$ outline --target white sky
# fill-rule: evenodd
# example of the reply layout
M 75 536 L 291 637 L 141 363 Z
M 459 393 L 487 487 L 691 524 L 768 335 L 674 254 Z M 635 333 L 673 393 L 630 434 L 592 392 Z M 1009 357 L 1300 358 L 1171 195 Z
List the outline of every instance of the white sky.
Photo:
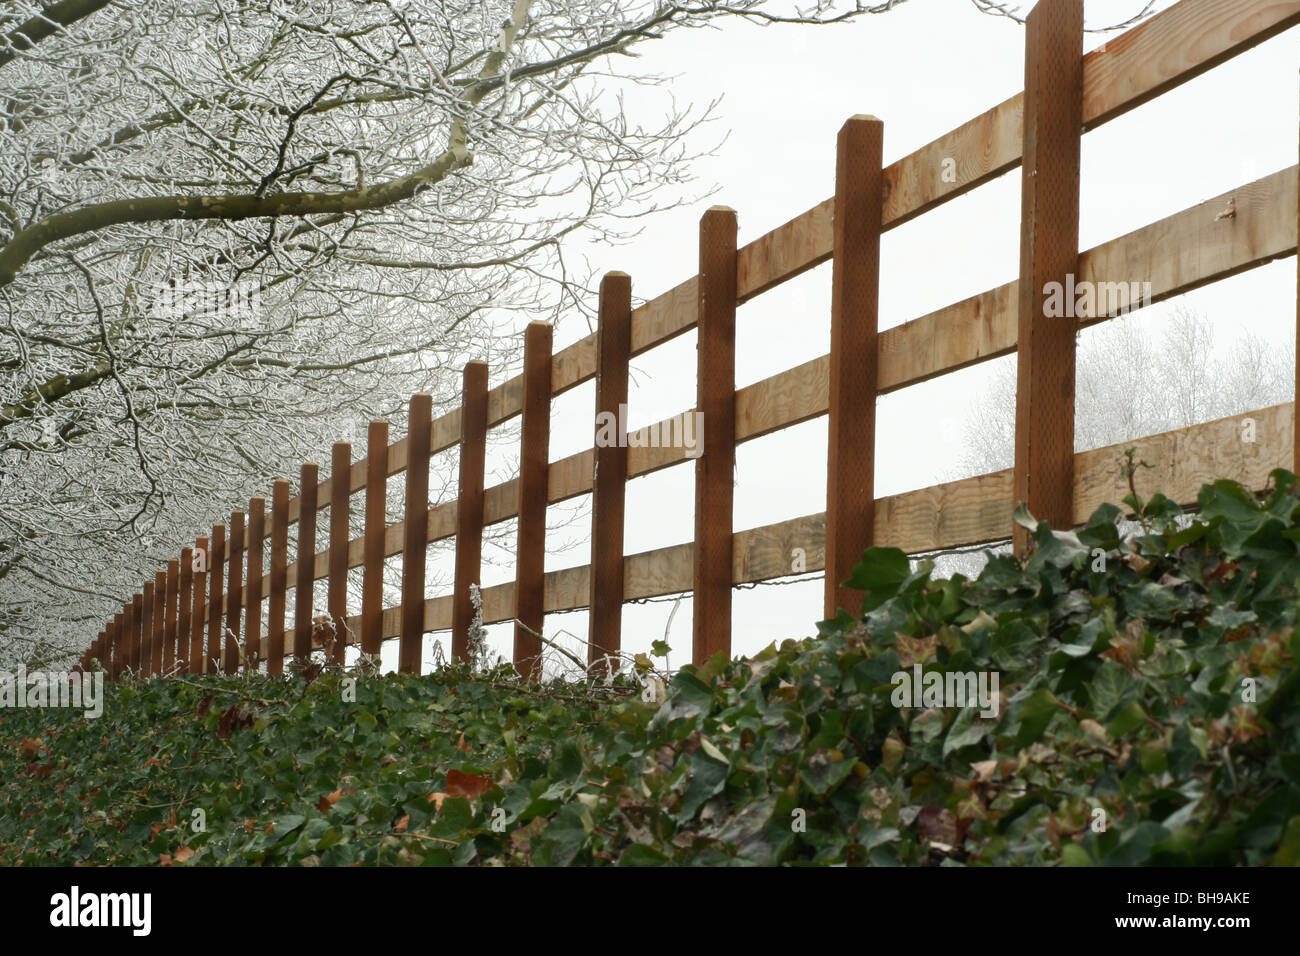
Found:
M 724 98 L 698 146 L 729 135 L 715 155 L 694 163 L 698 191 L 719 190 L 702 201 L 647 219 L 642 236 L 627 245 L 584 250 L 593 269 L 627 271 L 638 299 L 651 298 L 696 273 L 698 218 L 713 203 L 737 209 L 742 246 L 832 195 L 836 134 L 847 117 L 862 112 L 884 120 L 886 165 L 1012 96 L 1023 87 L 1023 26 L 978 13 L 967 0 L 911 0 L 893 11 L 840 26 L 758 28 L 734 21 L 721 30 L 684 31 L 644 46 L 629 68 L 676 77 L 666 88 L 682 103 Z M 1297 162 L 1297 30 L 1293 29 L 1083 137 L 1080 249 L 1086 249 Z M 1018 266 L 1019 169 L 882 237 L 880 328 L 894 326 L 1015 278 Z M 953 478 L 967 408 L 987 380 L 992 362 L 881 398 L 877 420 L 876 495 L 886 496 Z M 736 531 L 825 510 L 825 417 L 740 446 L 734 520 Z M 737 324 L 738 388 L 825 354 L 829 349 L 829 262 L 739 308 Z M 1289 258 L 1141 312 L 1140 326 L 1159 336 L 1164 317 L 1180 300 L 1208 314 L 1222 343 L 1247 329 L 1279 343 L 1294 334 L 1296 264 Z M 821 614 L 821 577 L 798 584 L 734 591 L 732 653 L 751 654 L 773 640 L 811 635 Z M 693 538 L 693 464 L 687 463 L 628 484 L 625 552 L 630 554 Z M 693 332 L 636 359 L 629 401 L 633 428 L 694 407 L 695 337 Z M 594 387 L 590 382 L 553 402 L 552 461 L 591 445 Z M 636 653 L 664 634 L 672 603 L 625 606 L 623 648 Z M 580 546 L 548 557 L 547 570 L 589 563 L 588 520 L 552 535 L 554 544 L 581 538 Z M 1139 0 L 1087 0 L 1086 21 L 1091 28 L 1124 19 L 1141 7 Z M 682 601 L 669 634 L 674 666 L 690 660 L 691 603 Z M 585 638 L 587 611 L 548 616 L 547 635 L 563 629 Z M 653 92 L 628 98 L 629 113 L 651 124 L 663 105 Z M 556 351 L 588 333 L 577 318 L 556 328 Z M 511 556 L 494 554 L 507 565 L 485 568 L 485 586 L 513 579 Z M 510 628 L 491 627 L 493 649 L 510 657 Z M 385 666 L 396 666 L 397 641 L 385 643 Z M 1099 46 L 1106 37 L 1089 34 L 1084 48 Z

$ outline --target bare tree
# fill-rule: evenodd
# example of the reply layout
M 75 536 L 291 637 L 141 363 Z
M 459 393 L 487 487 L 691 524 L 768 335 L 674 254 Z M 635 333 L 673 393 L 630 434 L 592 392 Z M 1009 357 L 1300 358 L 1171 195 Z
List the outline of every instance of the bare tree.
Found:
M 478 356 L 501 368 L 519 359 L 512 331 L 523 317 L 590 316 L 589 277 L 572 271 L 563 250 L 575 238 L 626 239 L 641 217 L 681 197 L 707 107 L 680 110 L 667 101 L 658 125 L 633 125 L 617 97 L 625 84 L 661 81 L 626 69 L 640 45 L 673 31 L 742 20 L 765 26 L 834 24 L 902 4 L 820 1 L 803 8 L 767 1 L 537 0 L 17 0 L 0 10 L 0 638 L 11 653 L 74 652 L 139 581 L 210 522 L 260 492 L 369 417 L 399 419 L 411 391 L 431 391 L 440 410 L 456 403 L 459 365 Z

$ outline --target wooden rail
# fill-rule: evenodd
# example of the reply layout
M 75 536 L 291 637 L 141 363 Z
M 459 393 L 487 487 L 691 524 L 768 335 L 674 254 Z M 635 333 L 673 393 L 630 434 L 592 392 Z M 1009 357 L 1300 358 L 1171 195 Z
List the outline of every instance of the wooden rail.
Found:
M 1127 494 L 1118 468 L 1125 448 L 1136 444 L 1162 491 L 1189 505 L 1203 481 L 1227 476 L 1260 488 L 1272 468 L 1300 460 L 1291 403 L 1081 454 L 1072 451 L 1074 332 L 1134 306 L 1126 297 L 1058 320 L 1043 306 L 1049 282 L 1149 283 L 1153 303 L 1296 253 L 1300 166 L 1284 169 L 1088 250 L 1077 249 L 1080 136 L 1300 22 L 1300 0 L 1184 0 L 1082 57 L 1082 0 L 1040 0 L 1027 22 L 1025 90 L 887 167 L 881 162 L 882 123 L 854 116 L 839 133 L 834 196 L 743 247 L 735 244 L 735 212 L 711 208 L 701 220 L 699 274 L 633 309 L 629 276 L 611 272 L 602 283 L 598 331 L 552 355 L 549 325 L 528 328 L 524 371 L 490 388 L 486 364 L 465 367 L 463 406 L 434 419 L 428 394 L 413 397 L 406 436 L 389 444 L 387 423 L 371 422 L 365 458 L 353 461 L 350 445 L 335 445 L 327 477 L 304 463 L 295 497 L 283 479 L 273 486 L 268 534 L 263 498 L 214 527 L 128 600 L 83 655 L 82 666 L 97 658 L 110 673 L 213 672 L 260 666 L 281 674 L 286 654 L 308 656 L 316 622 L 329 622 L 335 662 L 348 644 L 375 655 L 385 639 L 400 638 L 400 669 L 419 673 L 424 634 L 451 629 L 455 657 L 469 654 L 471 584 L 479 584 L 483 527 L 518 519 L 517 580 L 481 590 L 483 624 L 515 621 L 514 660 L 521 673 L 537 676 L 544 613 L 590 608 L 592 661 L 621 650 L 621 606 L 630 600 L 692 591 L 695 599 L 694 660 L 730 649 L 731 586 L 789 576 L 793 549 L 804 549 L 807 572 L 828 568 L 824 613 L 854 606 L 855 595 L 841 584 L 860 552 L 873 543 L 918 553 L 1011 538 L 1016 501 L 1058 524 L 1082 522 L 1100 504 Z M 1015 465 L 1012 469 L 877 499 L 872 484 L 876 396 L 1019 351 Z M 880 235 L 1022 165 L 1021 263 L 1017 279 L 887 330 L 877 330 Z M 829 417 L 827 511 L 737 532 L 731 524 L 732 469 L 737 445 L 825 414 Z M 734 386 L 735 307 L 827 261 L 832 261 L 831 353 L 738 390 Z M 699 328 L 698 406 L 611 442 L 606 417 L 627 403 L 629 359 Z M 626 482 L 690 460 L 696 464 L 696 540 L 629 556 L 621 551 Z M 589 493 L 593 494 L 592 564 L 544 573 L 545 507 Z M 554 462 L 546 460 L 552 399 L 594 378 L 597 386 L 593 447 Z M 483 458 L 487 431 L 523 415 L 520 478 L 485 488 Z M 427 546 L 456 538 L 455 591 L 435 598 L 424 593 Z M 430 458 L 460 448 L 460 484 L 456 497 L 432 505 L 427 498 Z M 382 607 L 384 562 L 402 555 L 402 603 Z M 403 520 L 387 525 L 384 504 L 389 478 L 405 473 Z M 360 614 L 347 615 L 347 571 L 363 568 Z M 364 533 L 349 540 L 348 516 L 363 491 Z M 330 508 L 324 551 L 315 551 L 317 515 Z M 1244 417 L 1255 419 L 1255 443 L 1237 437 Z M 702 455 L 687 445 L 702 415 Z M 313 600 L 316 580 L 329 582 L 324 608 Z M 298 524 L 298 548 L 290 561 L 287 529 Z M 289 590 L 295 592 L 293 624 L 285 622 Z M 1231 199 L 1236 215 L 1219 215 Z

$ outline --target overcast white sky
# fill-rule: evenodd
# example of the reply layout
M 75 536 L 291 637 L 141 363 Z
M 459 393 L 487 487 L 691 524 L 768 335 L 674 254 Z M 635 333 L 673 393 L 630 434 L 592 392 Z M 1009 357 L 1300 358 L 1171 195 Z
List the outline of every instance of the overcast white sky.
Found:
M 646 220 L 644 234 L 627 246 L 578 249 L 598 271 L 619 269 L 632 275 L 634 297 L 651 298 L 695 274 L 699 215 L 712 203 L 737 209 L 742 246 L 832 195 L 836 133 L 847 117 L 862 112 L 884 120 L 887 165 L 1023 89 L 1023 26 L 978 13 L 967 0 L 911 0 L 890 12 L 841 26 L 756 28 L 736 21 L 721 30 L 680 32 L 643 47 L 637 70 L 676 77 L 666 88 L 682 103 L 724 98 L 699 145 L 728 134 L 715 155 L 694 163 L 699 192 L 718 186 L 714 196 Z M 1085 249 L 1297 162 L 1297 30 L 1293 29 L 1084 137 L 1080 248 Z M 1019 169 L 883 236 L 880 328 L 894 326 L 1014 278 L 1018 268 Z M 986 364 L 881 398 L 877 420 L 876 494 L 883 497 L 952 478 L 967 410 L 996 363 Z M 826 421 L 824 417 L 740 447 L 734 525 L 737 531 L 825 510 Z M 745 386 L 829 351 L 829 263 L 739 308 L 736 385 Z M 1141 312 L 1142 327 L 1158 337 L 1169 310 L 1180 300 L 1208 314 L 1222 343 L 1247 329 L 1281 343 L 1294 334 L 1296 265 L 1290 258 Z M 733 654 L 751 654 L 774 640 L 813 634 L 821 609 L 821 577 L 807 582 L 734 591 Z M 689 541 L 693 536 L 693 466 L 688 463 L 629 483 L 625 554 Z M 695 335 L 691 333 L 635 360 L 629 403 L 633 428 L 694 407 Z M 553 402 L 552 461 L 591 446 L 594 386 L 588 383 Z M 664 633 L 672 603 L 626 606 L 623 648 L 639 652 Z M 580 546 L 548 556 L 548 570 L 589 563 L 588 521 L 553 535 L 555 545 L 578 538 Z M 1086 24 L 1094 28 L 1126 18 L 1141 6 L 1140 0 L 1086 0 Z M 672 622 L 673 666 L 690 660 L 691 603 L 685 599 Z M 548 616 L 548 637 L 563 629 L 585 638 L 586 611 Z M 629 113 L 652 122 L 663 103 L 653 93 L 628 99 Z M 588 333 L 580 318 L 557 327 L 556 350 Z M 507 564 L 485 570 L 485 586 L 512 579 L 511 555 L 492 554 Z M 510 656 L 510 628 L 491 628 L 493 648 Z M 385 666 L 396 666 L 397 641 L 385 645 Z M 1089 34 L 1084 43 L 1089 51 L 1107 38 Z

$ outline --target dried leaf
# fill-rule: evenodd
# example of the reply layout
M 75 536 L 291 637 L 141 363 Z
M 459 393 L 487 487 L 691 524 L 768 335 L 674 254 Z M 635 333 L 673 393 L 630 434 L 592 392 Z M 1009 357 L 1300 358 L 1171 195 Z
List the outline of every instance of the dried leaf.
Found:
M 494 787 L 494 782 L 490 776 L 470 774 L 455 770 L 449 770 L 447 774 L 446 795 L 454 797 L 466 797 L 470 799 L 475 799 Z

